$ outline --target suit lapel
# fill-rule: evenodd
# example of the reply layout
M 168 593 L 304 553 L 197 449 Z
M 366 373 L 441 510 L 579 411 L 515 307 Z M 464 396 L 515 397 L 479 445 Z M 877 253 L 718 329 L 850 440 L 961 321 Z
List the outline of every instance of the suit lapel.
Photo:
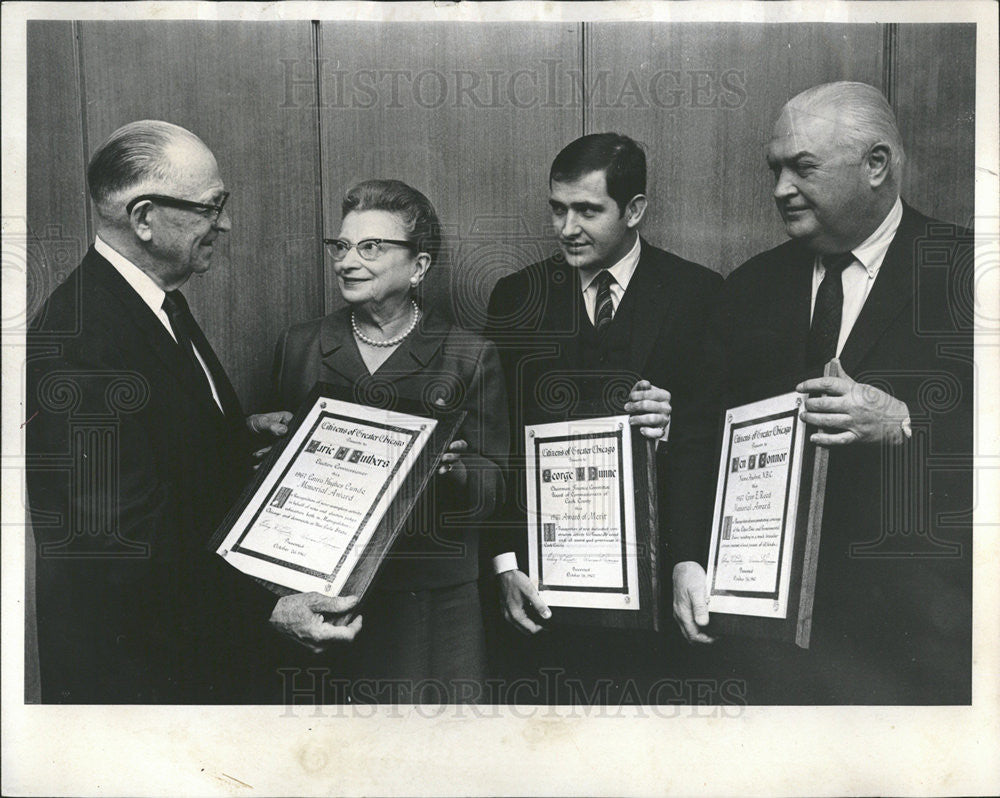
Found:
M 629 357 L 628 368 L 636 373 L 642 374 L 646 372 L 646 364 L 655 341 L 659 338 L 662 326 L 670 324 L 674 297 L 670 287 L 673 277 L 669 269 L 654 262 L 655 256 L 647 242 L 641 240 L 640 258 L 617 312 L 632 314 L 631 332 L 628 349 Z
M 911 303 L 913 296 L 913 267 L 915 242 L 919 234 L 920 215 L 904 204 L 904 216 L 887 252 L 871 291 L 864 304 L 841 353 L 841 361 L 845 371 L 851 375 L 858 371 L 868 353 L 894 319 Z
M 788 363 L 794 370 L 800 370 L 805 367 L 807 343 L 811 324 L 812 294 L 815 255 L 804 248 L 792 242 L 790 257 L 785 263 L 786 275 L 773 286 L 775 301 L 773 307 L 782 309 L 779 324 L 784 330 L 777 340 L 785 342 L 789 349 L 787 353 Z
M 84 261 L 87 278 L 98 284 L 115 298 L 151 351 L 178 382 L 190 393 L 193 398 L 215 413 L 220 411 L 214 401 L 192 377 L 191 367 L 174 340 L 156 315 L 112 265 L 92 248 Z M 207 350 L 211 350 L 202 334 L 200 338 Z M 220 364 L 219 371 L 224 374 Z M 231 385 L 227 388 L 232 391 Z
M 203 332 L 197 323 L 192 333 L 193 342 L 204 359 L 211 375 L 222 406 L 223 414 L 231 420 L 242 419 L 242 411 L 241 404 L 224 368 Z
M 378 377 L 389 377 L 395 382 L 424 369 L 436 355 L 450 326 L 431 311 L 422 314 L 417 329 L 401 342 L 399 346 L 377 370 L 373 376 Z
M 551 334 L 556 334 L 559 347 L 558 358 L 566 364 L 577 364 L 579 360 L 579 349 L 581 345 L 581 325 L 589 325 L 581 290 L 579 272 L 559 260 L 552 259 L 545 271 L 544 277 L 546 281 L 539 331 L 548 334 L 546 338 L 551 340 Z M 532 298 L 526 297 L 524 302 L 530 302 Z
M 432 312 L 423 314 L 417 329 L 403 340 L 398 347 L 374 373 L 370 373 L 361 356 L 353 335 L 350 323 L 350 308 L 345 308 L 323 319 L 320 332 L 320 344 L 323 367 L 351 386 L 368 379 L 390 377 L 394 382 L 424 368 L 435 356 L 441 346 L 449 325 Z M 329 374 L 321 375 L 322 380 L 330 381 Z
M 320 380 L 326 382 L 337 382 L 336 377 L 350 386 L 370 376 L 354 340 L 350 325 L 350 307 L 345 307 L 325 317 L 321 322 L 320 335 L 320 351 L 322 366 Z

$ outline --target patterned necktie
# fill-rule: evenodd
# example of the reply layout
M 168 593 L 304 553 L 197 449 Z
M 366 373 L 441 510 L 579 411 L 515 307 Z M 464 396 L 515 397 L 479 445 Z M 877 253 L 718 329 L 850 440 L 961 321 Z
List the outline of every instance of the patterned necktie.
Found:
M 205 370 L 197 358 L 192 340 L 192 330 L 196 328 L 197 324 L 183 295 L 179 290 L 166 292 L 162 306 L 167 315 L 179 346 L 188 364 L 191 368 L 191 375 L 199 385 L 211 396 L 212 392 Z
M 598 332 L 603 332 L 611 323 L 613 316 L 613 305 L 611 291 L 611 285 L 614 281 L 614 277 L 606 270 L 602 270 L 596 277 L 597 291 L 595 307 L 595 318 L 594 325 Z
M 812 322 L 807 343 L 806 365 L 810 367 L 823 366 L 836 355 L 842 319 L 843 299 L 842 272 L 856 260 L 851 252 L 823 255 L 821 261 L 825 269 L 825 274 L 817 292 Z

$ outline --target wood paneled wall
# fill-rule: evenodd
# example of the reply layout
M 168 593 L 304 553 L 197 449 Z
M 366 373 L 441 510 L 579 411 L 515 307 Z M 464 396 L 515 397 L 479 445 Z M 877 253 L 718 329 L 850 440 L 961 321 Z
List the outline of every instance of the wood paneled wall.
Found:
M 973 191 L 975 168 L 974 122 L 975 114 L 975 58 L 976 30 L 970 23 L 941 26 L 913 24 L 895 25 L 886 43 L 891 54 L 886 76 L 886 89 L 893 105 L 903 138 L 906 157 L 902 194 L 917 208 L 938 218 L 971 226 L 974 213 Z
M 94 233 L 85 187 L 86 160 L 102 139 L 121 124 L 141 118 L 162 118 L 190 128 L 213 148 L 229 190 L 233 227 L 207 276 L 190 281 L 185 290 L 249 412 L 266 406 L 272 346 L 285 326 L 329 312 L 341 303 L 320 239 L 338 231 L 340 197 L 354 182 L 371 177 L 399 177 L 425 192 L 435 204 L 449 234 L 451 256 L 431 271 L 426 296 L 470 327 L 481 327 L 486 300 L 497 278 L 555 250 L 547 225 L 547 171 L 561 146 L 585 132 L 616 130 L 632 135 L 648 147 L 651 208 L 642 231 L 654 242 L 726 275 L 745 258 L 783 240 L 763 156 L 773 119 L 788 97 L 815 83 L 844 79 L 863 80 L 883 89 L 896 109 L 908 157 L 903 193 L 917 208 L 939 218 L 966 223 L 973 217 L 975 28 L 970 25 L 794 25 L 639 23 L 460 24 L 329 22 L 46 22 L 28 22 L 28 312 L 79 262 Z M 28 639 L 29 698 L 33 667 Z
M 80 258 L 94 235 L 83 181 L 87 155 L 118 125 L 140 118 L 164 118 L 196 131 L 215 152 L 231 195 L 233 226 L 208 276 L 190 281 L 185 291 L 249 410 L 264 406 L 273 344 L 286 325 L 333 310 L 341 302 L 320 239 L 337 234 L 341 196 L 354 182 L 371 177 L 397 177 L 424 191 L 435 204 L 449 235 L 450 253 L 427 281 L 428 298 L 471 327 L 480 326 L 489 291 L 498 277 L 554 250 L 545 203 L 547 168 L 561 146 L 584 132 L 615 130 L 634 136 L 648 147 L 651 207 L 642 229 L 652 241 L 725 274 L 749 256 L 782 240 L 783 233 L 772 203 L 764 150 L 773 119 L 788 97 L 815 83 L 846 78 L 870 82 L 886 91 L 898 114 L 908 156 L 904 195 L 919 208 L 943 219 L 967 222 L 973 214 L 974 26 L 960 25 L 517 23 L 491 25 L 296 21 L 284 23 L 192 22 L 29 22 L 28 221 L 34 240 L 28 302 L 33 308 Z
M 586 132 L 614 131 L 626 133 L 647 145 L 650 205 L 643 227 L 652 242 L 725 274 L 756 253 L 781 242 L 786 237 L 771 196 L 773 182 L 764 157 L 773 123 L 787 99 L 813 85 L 836 80 L 854 80 L 880 85 L 881 32 L 878 25 L 766 25 L 722 24 L 637 27 L 633 25 L 587 26 L 586 44 L 591 86 L 597 84 L 600 69 L 608 71 L 608 93 L 595 92 L 587 104 Z M 626 94 L 615 99 L 615 88 L 622 87 Z M 639 88 L 632 96 L 627 92 L 628 85 Z
M 320 125 L 323 162 L 324 230 L 335 237 L 340 221 L 340 201 L 345 191 L 360 180 L 375 177 L 402 179 L 429 196 L 448 231 L 451 256 L 429 273 L 426 298 L 443 305 L 466 326 L 482 328 L 488 293 L 498 278 L 548 254 L 546 245 L 548 217 L 546 197 L 548 168 L 556 151 L 581 133 L 579 96 L 565 79 L 563 102 L 545 103 L 546 74 L 567 76 L 581 63 L 580 25 L 512 23 L 470 27 L 410 24 L 387 27 L 369 23 L 321 26 L 320 37 L 321 112 Z M 335 279 L 327 279 L 327 307 L 339 305 Z
M 285 69 L 281 59 L 296 59 L 310 65 L 315 59 L 313 24 L 304 22 L 266 24 L 222 22 L 110 23 L 80 23 L 78 36 L 85 102 L 85 135 L 91 150 L 120 125 L 141 118 L 166 119 L 196 132 L 214 152 L 231 195 L 227 208 L 233 221 L 233 233 L 224 237 L 208 278 L 191 280 L 185 289 L 195 314 L 213 343 L 237 390 L 250 407 L 260 402 L 258 395 L 268 382 L 274 342 L 290 322 L 320 315 L 323 311 L 319 227 L 319 147 L 316 110 L 307 104 L 285 105 Z M 306 77 L 315 84 L 315 73 Z
M 89 245 L 90 233 L 88 225 L 89 206 L 85 182 L 85 165 L 89 154 L 84 136 L 82 114 L 81 79 L 74 27 L 70 22 L 28 22 L 27 27 L 27 129 L 28 190 L 26 207 L 29 248 L 27 280 L 27 314 L 31 317 L 51 291 L 80 261 Z

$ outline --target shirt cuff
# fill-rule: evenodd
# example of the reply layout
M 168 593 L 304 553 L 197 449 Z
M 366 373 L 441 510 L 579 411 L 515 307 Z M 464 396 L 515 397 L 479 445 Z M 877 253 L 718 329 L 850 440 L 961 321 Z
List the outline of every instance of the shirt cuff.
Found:
M 493 564 L 494 574 L 498 575 L 511 570 L 517 570 L 518 566 L 515 552 L 505 552 L 493 558 Z

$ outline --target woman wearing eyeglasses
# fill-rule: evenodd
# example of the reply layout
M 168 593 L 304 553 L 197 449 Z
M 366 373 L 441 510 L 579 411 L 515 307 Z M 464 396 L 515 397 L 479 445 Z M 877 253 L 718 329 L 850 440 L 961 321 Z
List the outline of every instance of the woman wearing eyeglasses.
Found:
M 293 326 L 280 338 L 275 355 L 275 381 L 282 408 L 295 409 L 318 380 L 355 389 L 355 396 L 394 396 L 467 412 L 465 421 L 371 587 L 363 614 L 363 626 L 346 653 L 354 676 L 374 680 L 360 699 L 402 703 L 475 700 L 468 681 L 485 679 L 485 647 L 477 584 L 479 569 L 477 526 L 502 502 L 504 488 L 499 461 L 506 456 L 508 443 L 507 406 L 496 348 L 481 337 L 459 329 L 418 301 L 417 290 L 442 247 L 436 210 L 422 193 L 397 180 L 368 180 L 350 189 L 342 203 L 343 220 L 338 238 L 326 240 L 339 287 L 347 306 L 321 319 Z

